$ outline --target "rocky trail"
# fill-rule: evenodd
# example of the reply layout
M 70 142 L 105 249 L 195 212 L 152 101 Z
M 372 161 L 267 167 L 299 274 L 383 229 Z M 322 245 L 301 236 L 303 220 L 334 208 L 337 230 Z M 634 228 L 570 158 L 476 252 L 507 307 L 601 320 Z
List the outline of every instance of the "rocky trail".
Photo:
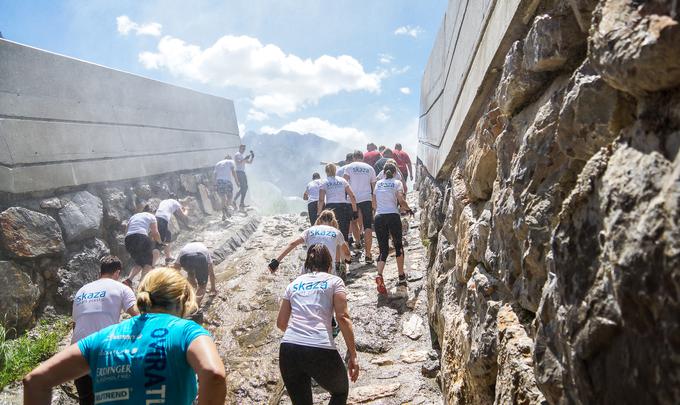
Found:
M 228 370 L 228 403 L 250 403 L 289 404 L 278 370 L 278 346 L 282 334 L 275 326 L 279 300 L 287 284 L 299 274 L 304 252 L 303 248 L 299 248 L 288 256 L 274 276 L 265 269 L 269 260 L 308 225 L 306 218 L 292 215 L 264 217 L 257 229 L 248 240 L 216 268 L 219 294 L 204 306 L 204 323 L 213 333 Z M 411 280 L 408 287 L 396 288 L 397 272 L 394 258 L 389 259 L 385 274 L 386 283 L 390 291 L 387 297 L 379 297 L 375 289 L 374 277 L 377 273 L 374 265 L 367 266 L 355 260 L 350 266 L 347 279 L 349 306 L 354 325 L 361 370 L 359 380 L 350 386 L 350 403 L 397 404 L 426 404 L 441 403 L 439 388 L 435 379 L 439 365 L 438 354 L 432 348 L 427 320 L 427 303 L 422 270 L 426 266 L 424 249 L 419 240 L 416 221 L 412 221 L 407 237 L 406 264 Z M 318 387 L 315 391 L 315 403 L 326 403 L 329 397 Z M 339 335 L 336 341 L 342 355 L 346 351 L 343 338 Z
M 290 404 L 280 377 L 278 366 L 278 348 L 282 333 L 274 326 L 280 298 L 285 288 L 300 272 L 304 256 L 303 246 L 292 252 L 273 276 L 266 268 L 267 263 L 309 224 L 307 218 L 295 215 L 258 216 L 254 209 L 222 221 L 216 216 L 210 216 L 195 222 L 192 232 L 182 232 L 172 246 L 172 253 L 176 254 L 183 244 L 194 240 L 203 241 L 214 253 L 218 294 L 206 298 L 196 319 L 213 334 L 227 369 L 228 392 L 227 404 Z M 350 264 L 347 280 L 349 306 L 354 327 L 361 371 L 358 382 L 350 384 L 350 404 L 442 404 L 437 379 L 439 364 L 438 354 L 432 347 L 427 319 L 427 295 L 424 289 L 425 249 L 419 240 L 418 220 L 412 218 L 406 238 L 406 268 L 410 281 L 408 287 L 396 287 L 397 271 L 394 257 L 390 258 L 384 274 L 389 293 L 386 297 L 380 297 L 375 288 L 374 278 L 377 273 L 375 265 L 365 265 L 359 256 Z M 70 383 L 55 390 L 53 403 L 65 405 L 75 404 L 75 389 Z M 17 385 L 0 395 L 0 403 L 21 404 L 21 387 Z M 327 403 L 329 397 L 322 389 L 315 387 L 315 404 Z M 342 356 L 347 351 L 341 335 L 335 338 Z

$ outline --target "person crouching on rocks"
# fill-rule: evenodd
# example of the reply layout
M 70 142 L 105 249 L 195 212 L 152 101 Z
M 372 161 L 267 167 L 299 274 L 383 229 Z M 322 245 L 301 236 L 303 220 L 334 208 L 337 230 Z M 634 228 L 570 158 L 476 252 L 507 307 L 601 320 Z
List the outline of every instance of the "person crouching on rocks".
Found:
M 305 267 L 309 272 L 296 278 L 286 289 L 277 318 L 277 327 L 285 332 L 280 346 L 279 357 L 279 365 L 283 381 L 293 405 L 312 404 L 311 378 L 332 395 L 329 404 L 341 405 L 347 402 L 349 386 L 348 377 L 355 383 L 359 375 L 359 370 L 352 323 L 349 314 L 344 283 L 339 277 L 329 274 L 332 266 L 332 259 L 329 251 L 322 243 L 309 246 L 305 263 Z M 334 311 L 345 341 L 349 360 L 347 369 L 336 347 L 333 337 L 331 322 Z
M 141 271 L 142 272 L 141 279 L 144 279 L 147 273 L 152 270 L 154 264 L 160 256 L 160 252 L 156 247 L 156 242 L 161 244 L 161 237 L 159 232 L 156 218 L 151 212 L 149 205 L 145 205 L 142 212 L 134 215 L 129 219 L 126 230 L 125 247 L 135 263 L 129 276 L 123 283 L 131 287 L 133 278 Z
M 335 264 L 335 271 L 331 270 L 331 274 L 336 274 L 340 267 L 340 260 L 348 261 L 351 257 L 351 253 L 347 244 L 344 239 L 342 234 L 338 228 L 338 224 L 334 212 L 330 210 L 324 210 L 317 219 L 315 225 L 307 229 L 297 238 L 289 243 L 276 259 L 272 259 L 267 268 L 273 273 L 277 270 L 282 260 L 294 249 L 301 244 L 305 244 L 309 246 L 320 243 L 327 247 L 330 253 L 332 262 Z
M 379 255 L 377 265 L 377 274 L 376 279 L 377 289 L 380 294 L 388 294 L 384 283 L 383 272 L 389 252 L 389 240 L 391 236 L 394 246 L 399 278 L 398 285 L 406 285 L 407 279 L 404 270 L 404 256 L 402 226 L 400 211 L 400 207 L 406 212 L 413 216 L 413 212 L 405 201 L 402 182 L 394 178 L 398 168 L 393 163 L 386 163 L 384 169 L 386 178 L 377 182 L 373 198 L 373 204 L 376 214 L 374 224 L 374 228 L 379 247 Z
M 167 403 L 188 405 L 194 402 L 200 387 L 198 405 L 223 404 L 226 398 L 226 386 L 224 365 L 213 340 L 208 331 L 191 320 L 183 319 L 196 309 L 195 293 L 185 278 L 172 268 L 162 268 L 153 271 L 141 282 L 137 292 L 137 306 L 142 314 L 105 328 L 68 347 L 41 364 L 24 378 L 24 403 L 38 405 L 51 403 L 51 388 L 67 381 L 91 374 L 93 381 L 95 403 L 113 402 L 135 404 L 154 404 Z
M 161 241 L 164 245 L 163 249 L 165 257 L 165 264 L 167 265 L 175 260 L 170 255 L 172 236 L 172 234 L 169 228 L 169 224 L 173 215 L 177 216 L 186 224 L 188 224 L 188 208 L 182 205 L 176 200 L 176 196 L 171 193 L 168 199 L 162 200 L 159 204 L 155 214 L 157 222 L 159 233 L 161 237 Z
M 210 279 L 211 293 L 216 293 L 214 268 L 211 256 L 209 250 L 203 243 L 194 241 L 187 244 L 181 249 L 174 265 L 175 269 L 183 269 L 187 272 L 188 280 L 192 287 L 196 290 L 197 300 L 199 307 L 205 294 L 208 281 Z

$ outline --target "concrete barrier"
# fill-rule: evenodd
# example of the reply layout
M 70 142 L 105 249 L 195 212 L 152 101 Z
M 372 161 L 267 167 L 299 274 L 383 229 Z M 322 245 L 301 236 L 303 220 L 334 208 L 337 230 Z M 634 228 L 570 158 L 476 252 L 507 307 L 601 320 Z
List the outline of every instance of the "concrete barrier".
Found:
M 233 101 L 205 94 L 0 39 L 0 192 L 21 193 L 148 176 L 175 171 L 196 169 L 211 166 L 228 152 L 234 153 L 240 141 Z
M 504 61 L 504 57 L 513 41 L 526 29 L 527 15 L 532 15 L 538 0 L 449 0 L 448 8 L 435 41 L 421 84 L 421 103 L 418 156 L 431 175 L 438 177 L 445 176 L 450 170 L 450 157 L 457 148 L 464 147 L 465 135 L 474 125 L 479 116 L 481 106 L 490 92 L 494 87 Z

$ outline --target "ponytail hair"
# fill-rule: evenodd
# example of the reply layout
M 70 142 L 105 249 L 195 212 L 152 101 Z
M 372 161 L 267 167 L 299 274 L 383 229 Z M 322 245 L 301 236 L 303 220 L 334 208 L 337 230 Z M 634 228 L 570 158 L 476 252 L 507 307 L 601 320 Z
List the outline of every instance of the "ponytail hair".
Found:
M 310 246 L 308 250 L 307 255 L 304 266 L 306 270 L 310 271 L 325 272 L 329 272 L 333 261 L 329 251 L 325 245 L 321 244 L 315 244 Z
M 395 165 L 391 163 L 386 163 L 383 169 L 386 177 L 388 179 L 392 179 L 394 176 L 397 170 Z
M 321 212 L 316 220 L 315 225 L 328 225 L 333 227 L 339 230 L 339 225 L 337 221 L 336 217 L 333 211 L 326 209 Z
M 174 269 L 168 268 L 159 268 L 148 273 L 141 282 L 138 288 L 137 295 L 137 307 L 141 313 L 145 313 L 156 312 L 153 310 L 163 310 L 180 317 L 184 317 L 194 312 L 198 309 L 195 293 L 187 279 Z

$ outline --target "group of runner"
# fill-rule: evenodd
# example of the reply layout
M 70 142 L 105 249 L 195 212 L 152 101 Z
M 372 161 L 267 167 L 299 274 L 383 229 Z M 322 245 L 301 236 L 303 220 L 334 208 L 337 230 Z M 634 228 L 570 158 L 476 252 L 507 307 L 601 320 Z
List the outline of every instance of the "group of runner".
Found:
M 325 166 L 326 178 L 322 179 L 319 173 L 314 173 L 303 194 L 303 198 L 308 201 L 308 214 L 311 227 L 290 243 L 268 266 L 273 273 L 289 252 L 302 243 L 309 246 L 315 243 L 322 243 L 328 247 L 335 264 L 335 274 L 345 277 L 347 264 L 353 261 L 349 247 L 363 250 L 365 265 L 373 264 L 372 248 L 374 231 L 379 249 L 376 283 L 379 294 L 387 294 L 382 273 L 389 253 L 389 239 L 393 241 L 399 276 L 399 284 L 404 285 L 408 282 L 404 270 L 403 232 L 401 214 L 414 215 L 405 198 L 407 180 L 414 177 L 410 158 L 398 142 L 393 151 L 383 146 L 379 148 L 373 143 L 368 143 L 366 152 L 356 151 L 347 154 L 345 160 L 336 164 L 328 162 Z
M 122 264 L 114 255 L 101 259 L 99 280 L 85 285 L 76 294 L 73 305 L 74 331 L 71 346 L 44 362 L 24 378 L 24 403 L 50 404 L 52 387 L 74 379 L 81 404 L 114 402 L 191 404 L 198 397 L 198 404 L 223 404 L 226 396 L 225 369 L 212 337 L 202 326 L 186 318 L 197 310 L 209 279 L 215 292 L 214 273 L 210 253 L 205 245 L 196 241 L 186 244 L 175 259 L 171 258 L 169 244 L 172 238 L 169 227 L 173 215 L 186 220 L 189 210 L 172 196 L 160 203 L 154 215 L 148 206 L 130 218 L 126 231 L 125 245 L 135 264 L 129 278 L 119 283 Z M 353 328 L 348 309 L 344 280 L 339 276 L 340 262 L 351 262 L 350 231 L 359 246 L 363 237 L 366 264 L 372 264 L 371 243 L 374 228 L 379 246 L 377 286 L 380 294 L 387 294 L 382 275 L 392 237 L 399 271 L 399 284 L 406 284 L 402 241 L 401 214 L 414 214 L 404 199 L 405 182 L 411 175 L 410 161 L 401 169 L 388 148 L 380 152 L 370 143 L 367 152 L 355 152 L 338 168 L 333 162 L 325 166 L 325 180 L 316 174 L 305 192 L 312 226 L 290 243 L 267 267 L 273 273 L 288 253 L 303 242 L 308 247 L 305 262 L 300 275 L 285 289 L 276 324 L 284 333 L 279 350 L 279 365 L 283 381 L 293 404 L 312 404 L 311 378 L 331 394 L 330 404 L 346 404 L 350 380 L 357 381 L 359 370 Z M 334 339 L 341 331 L 347 348 L 346 366 L 337 350 Z M 162 248 L 165 254 L 165 263 L 171 267 L 153 269 Z M 132 278 L 142 272 L 136 295 L 130 287 Z M 232 168 L 232 179 L 239 184 L 247 184 L 244 176 L 238 176 Z M 131 318 L 118 323 L 121 312 L 127 312 Z M 215 167 L 216 180 L 225 180 L 220 171 Z M 230 183 L 222 181 L 217 185 L 228 191 Z M 182 276 L 178 269 L 186 270 L 187 278 Z M 251 153 L 245 160 L 253 161 Z
M 239 152 L 235 154 L 233 159 L 228 153 L 224 159 L 217 162 L 214 168 L 214 177 L 217 193 L 220 197 L 222 216 L 223 221 L 231 215 L 230 208 L 242 210 L 246 208 L 245 201 L 245 197 L 248 190 L 248 182 L 245 170 L 245 165 L 252 163 L 255 155 L 252 150 L 247 154 L 245 153 L 246 145 L 239 145 Z M 238 192 L 233 196 L 234 186 L 240 187 Z M 237 207 L 237 201 L 240 196 L 240 203 Z

